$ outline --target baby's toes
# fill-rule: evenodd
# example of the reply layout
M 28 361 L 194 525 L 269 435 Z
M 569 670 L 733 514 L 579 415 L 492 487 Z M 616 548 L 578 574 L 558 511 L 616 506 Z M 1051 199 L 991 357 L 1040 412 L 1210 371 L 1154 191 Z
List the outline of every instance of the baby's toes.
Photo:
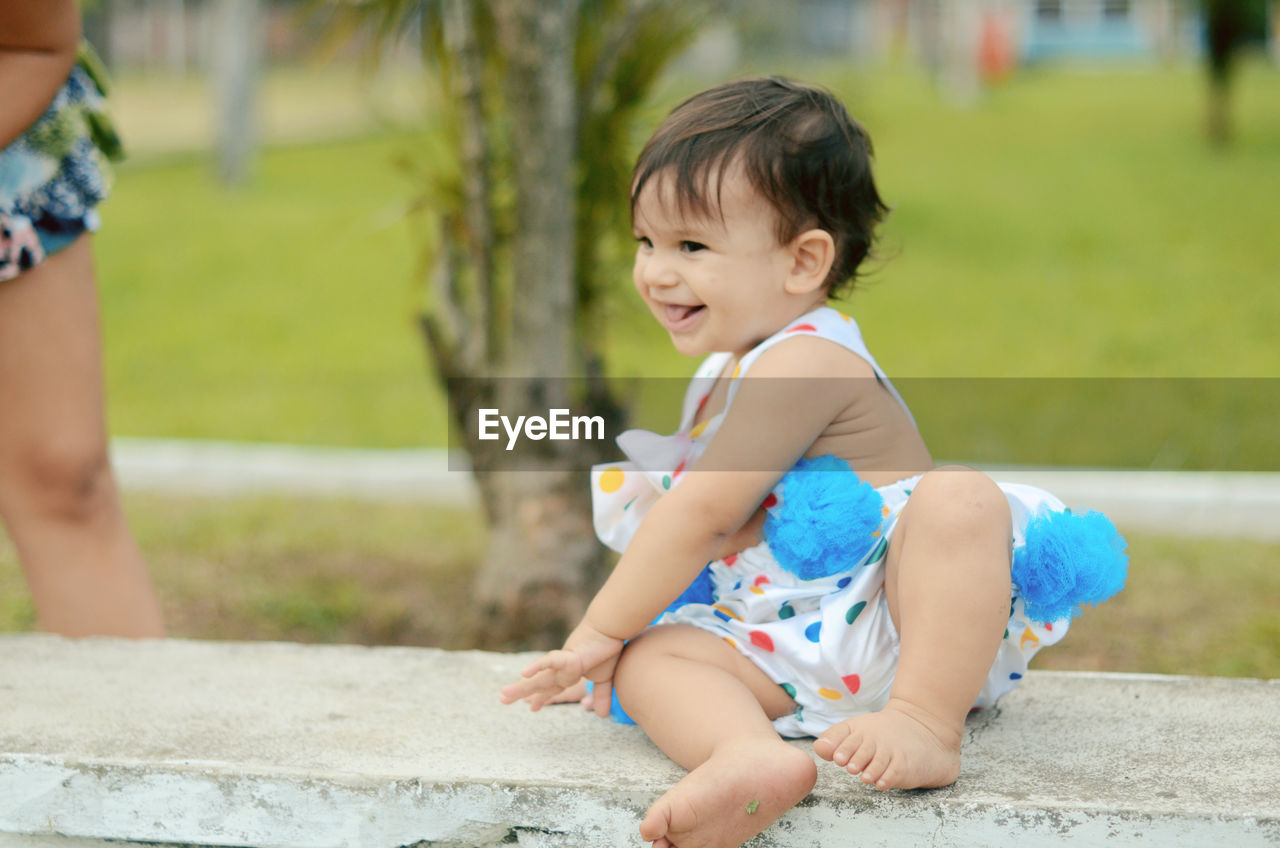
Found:
M 855 776 L 862 774 L 877 754 L 878 747 L 872 737 L 863 737 L 859 746 L 848 757 L 846 768 L 849 773 Z
M 657 846 L 664 842 L 670 844 L 665 835 L 671 831 L 671 809 L 669 804 L 663 802 L 667 799 L 661 798 L 648 810 L 639 827 L 639 832 L 642 839 Z
M 833 762 L 841 766 L 848 766 L 863 747 L 869 742 L 859 730 L 852 730 L 835 751 L 833 757 Z
M 850 735 L 850 728 L 846 722 L 841 722 L 832 726 L 814 741 L 814 751 L 821 758 L 828 761 L 832 761 L 835 754 Z
M 875 784 L 880 788 L 886 788 L 881 783 L 886 771 L 890 766 L 892 759 L 891 750 L 887 747 L 880 747 L 876 753 L 862 770 L 861 778 L 864 783 Z

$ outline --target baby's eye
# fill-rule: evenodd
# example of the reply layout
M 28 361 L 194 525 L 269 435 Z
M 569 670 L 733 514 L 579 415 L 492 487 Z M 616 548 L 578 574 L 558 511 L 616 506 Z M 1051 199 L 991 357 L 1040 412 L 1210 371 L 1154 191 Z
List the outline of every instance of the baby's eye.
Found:
M 704 244 L 693 241 L 685 240 L 680 243 L 681 250 L 687 253 L 693 253 L 707 249 Z
M 642 247 L 647 248 L 652 248 L 652 243 L 649 238 L 642 236 L 636 236 L 636 240 Z

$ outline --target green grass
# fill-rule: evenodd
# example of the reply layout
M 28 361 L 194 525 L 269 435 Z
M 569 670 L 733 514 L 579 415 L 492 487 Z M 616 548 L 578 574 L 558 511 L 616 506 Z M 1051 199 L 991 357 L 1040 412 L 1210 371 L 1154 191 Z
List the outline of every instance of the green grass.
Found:
M 896 209 L 885 229 L 885 247 L 895 255 L 858 308 L 875 348 L 905 376 L 1274 376 L 1280 372 L 1280 348 L 1274 344 L 1274 322 L 1280 315 L 1280 295 L 1267 283 L 1280 263 L 1280 243 L 1273 236 L 1276 211 L 1274 191 L 1280 176 L 1280 72 L 1259 66 L 1241 77 L 1237 146 L 1224 154 L 1207 149 L 1200 130 L 1204 86 L 1196 69 L 1023 75 L 969 111 L 930 106 L 930 90 L 903 81 L 890 104 L 880 86 L 867 84 L 866 122 L 877 141 L 884 193 Z
M 410 504 L 373 504 L 359 501 L 256 499 L 228 500 L 131 495 L 126 500 L 132 526 L 148 560 L 171 633 L 178 637 L 471 647 L 465 628 L 473 567 L 483 548 L 482 523 L 475 512 Z M 1280 594 L 1280 545 L 1240 541 L 1187 540 L 1128 534 L 1132 559 L 1128 588 L 1113 600 L 1083 613 L 1062 643 L 1039 654 L 1035 667 L 1280 678 L 1280 632 L 1273 603 Z M 0 632 L 33 629 L 35 616 L 11 550 L 0 535 Z
M 1275 376 L 1280 370 L 1274 325 L 1280 316 L 1280 240 L 1274 239 L 1275 186 L 1280 184 L 1280 70 L 1257 61 L 1242 68 L 1236 105 L 1237 141 L 1227 152 L 1210 151 L 1202 139 L 1203 83 L 1197 67 L 1028 71 L 967 107 L 950 105 L 928 81 L 907 72 L 774 68 L 831 84 L 874 134 L 881 191 L 893 207 L 873 275 L 849 303 L 883 365 L 895 377 Z M 445 443 L 446 423 L 411 317 L 418 293 L 410 227 L 400 218 L 413 188 L 392 163 L 417 147 L 412 137 L 385 131 L 354 139 L 266 149 L 251 184 L 234 191 L 213 186 L 203 156 L 163 157 L 150 149 L 122 169 L 97 247 L 103 288 L 113 432 L 121 434 L 385 446 Z M 609 328 L 613 374 L 681 377 L 692 370 L 632 302 L 625 260 L 618 262 Z M 654 106 L 639 138 L 673 100 L 710 81 L 671 80 Z M 1138 429 L 1115 463 L 1145 465 L 1151 435 Z M 967 436 L 936 448 L 947 456 L 964 456 L 971 443 Z M 295 79 L 275 84 L 302 100 L 317 95 Z M 179 100 L 170 92 L 151 95 L 160 110 Z M 145 91 L 130 100 L 130 114 L 145 113 Z M 996 421 L 1020 411 L 995 408 Z M 1205 452 L 1178 449 L 1175 458 Z
M 483 549 L 483 525 L 477 512 L 417 505 L 281 498 L 212 499 L 135 494 L 125 497 L 131 526 L 148 562 L 171 635 L 190 638 L 427 645 L 451 648 L 467 647 L 463 616 L 469 602 L 472 567 Z M 35 615 L 11 546 L 0 532 L 0 632 L 35 628 Z
M 107 363 L 113 430 L 119 434 L 328 444 L 401 445 L 443 441 L 443 418 L 434 414 L 431 377 L 413 323 L 412 249 L 402 217 L 406 190 L 390 163 L 406 141 L 382 135 L 354 141 L 266 151 L 256 179 L 243 189 L 225 189 L 210 181 L 206 162 L 191 157 L 158 165 L 123 170 L 96 245 L 102 279 Z

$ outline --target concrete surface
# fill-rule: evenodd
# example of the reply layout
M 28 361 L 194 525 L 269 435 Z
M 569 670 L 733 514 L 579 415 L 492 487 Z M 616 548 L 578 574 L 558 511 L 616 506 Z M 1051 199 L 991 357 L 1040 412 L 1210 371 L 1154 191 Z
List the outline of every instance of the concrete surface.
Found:
M 263 494 L 331 496 L 477 505 L 478 492 L 469 470 L 451 470 L 447 451 L 434 449 L 354 449 L 201 441 L 116 438 L 112 443 L 113 459 L 123 487 L 131 490 L 187 493 L 220 496 Z M 997 479 L 1034 484 L 1052 491 L 1071 507 L 1096 509 L 1107 513 L 1123 532 L 1142 530 L 1184 536 L 1280 540 L 1280 473 L 1181 472 L 1029 468 L 985 468 Z M 464 457 L 454 459 L 454 468 L 468 468 Z
M 345 646 L 171 641 L 67 640 L 49 635 L 2 635 L 0 639 L 0 845 L 22 848 L 98 848 L 94 840 L 252 846 L 562 846 L 606 848 L 641 844 L 635 829 L 646 806 L 683 774 L 637 730 L 597 719 L 570 705 L 535 713 L 497 703 L 498 686 L 515 677 L 529 655 Z M 971 718 L 961 781 L 943 790 L 879 794 L 823 762 L 814 794 L 753 842 L 755 848 L 823 846 L 1228 845 L 1234 848 L 1280 844 L 1280 682 L 1070 673 L 1035 672 L 996 709 Z

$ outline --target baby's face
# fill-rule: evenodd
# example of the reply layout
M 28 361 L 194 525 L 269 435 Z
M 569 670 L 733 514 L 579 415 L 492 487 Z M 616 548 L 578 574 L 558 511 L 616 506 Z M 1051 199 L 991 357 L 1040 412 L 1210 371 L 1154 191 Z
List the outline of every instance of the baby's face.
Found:
M 635 286 L 657 320 L 667 330 L 677 350 L 688 356 L 726 350 L 741 355 L 826 299 L 820 295 L 801 304 L 783 288 L 795 260 L 788 246 L 777 243 L 774 210 L 754 189 L 737 167 L 728 170 L 720 187 L 720 216 L 690 217 L 680 215 L 671 176 L 663 171 L 646 183 L 635 203 L 634 227 L 638 244 L 633 273 Z M 713 178 L 708 188 L 708 197 L 716 198 L 717 181 Z

